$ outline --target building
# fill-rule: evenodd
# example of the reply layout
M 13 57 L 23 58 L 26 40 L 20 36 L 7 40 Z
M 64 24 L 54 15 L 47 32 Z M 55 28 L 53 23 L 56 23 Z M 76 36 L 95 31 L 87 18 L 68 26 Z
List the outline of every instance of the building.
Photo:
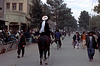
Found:
M 30 0 L 6 0 L 6 20 L 7 22 L 5 24 L 9 32 L 9 30 L 12 30 L 14 32 L 18 31 L 19 30 L 26 30 L 27 27 L 29 23 L 28 22 L 26 18 L 28 16 L 30 5 L 30 3 L 31 5 Z
M 6 9 L 5 8 L 6 4 L 5 0 L 0 0 L 0 30 L 3 30 L 4 28 L 5 23 L 5 19 L 6 15 L 5 17 L 5 11 Z

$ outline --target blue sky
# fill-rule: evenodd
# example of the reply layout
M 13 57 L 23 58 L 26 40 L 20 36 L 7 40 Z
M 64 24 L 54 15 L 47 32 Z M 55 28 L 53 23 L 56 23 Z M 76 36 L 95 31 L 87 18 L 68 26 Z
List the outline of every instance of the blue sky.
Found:
M 73 17 L 74 15 L 75 17 L 78 21 L 78 17 L 80 16 L 81 11 L 86 10 L 84 11 L 88 11 L 90 15 L 94 15 L 97 14 L 93 12 L 93 10 L 94 6 L 98 4 L 98 0 L 64 0 L 64 3 L 68 4 L 67 5 L 67 7 L 71 8 L 73 13 Z M 45 0 L 41 0 L 45 3 L 47 1 Z

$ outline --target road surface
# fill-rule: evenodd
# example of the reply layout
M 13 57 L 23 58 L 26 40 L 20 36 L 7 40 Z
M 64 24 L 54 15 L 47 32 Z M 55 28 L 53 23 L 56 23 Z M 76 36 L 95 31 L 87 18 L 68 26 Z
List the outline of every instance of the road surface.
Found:
M 51 44 L 51 53 L 50 57 L 47 62 L 48 62 L 48 65 L 47 66 L 100 66 L 100 58 L 99 53 L 96 49 L 95 57 L 94 55 L 94 60 L 91 62 L 89 62 L 87 54 L 87 49 L 85 48 L 86 49 L 82 49 L 82 47 L 80 43 L 80 48 L 78 49 L 74 49 L 72 45 L 72 34 L 71 37 L 68 37 L 68 36 L 64 38 L 66 39 L 62 40 L 62 48 L 58 50 L 56 49 L 56 45 L 54 42 L 52 46 Z M 13 50 L 5 53 L 4 54 L 0 54 L 0 66 L 40 66 L 39 61 L 39 53 L 37 44 L 31 44 L 33 45 L 26 46 L 25 49 L 25 56 L 18 59 L 17 56 L 17 50 Z M 46 66 L 47 65 L 43 64 L 42 66 Z

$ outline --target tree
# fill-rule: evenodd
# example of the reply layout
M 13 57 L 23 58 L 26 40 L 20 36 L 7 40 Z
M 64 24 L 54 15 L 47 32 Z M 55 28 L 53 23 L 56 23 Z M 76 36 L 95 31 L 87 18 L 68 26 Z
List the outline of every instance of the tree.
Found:
M 47 3 L 51 6 L 49 7 L 51 11 L 52 17 L 51 16 L 52 21 L 56 22 L 57 26 L 56 24 L 56 29 L 58 29 L 58 19 L 59 13 L 58 13 L 62 4 L 63 0 L 47 0 Z
M 47 15 L 49 18 L 51 15 L 50 10 L 48 5 L 47 4 L 43 4 L 42 8 L 43 12 L 43 15 Z
M 98 0 L 98 5 L 94 7 L 94 11 L 98 13 L 99 15 L 100 11 L 100 0 Z
M 63 0 L 47 0 L 47 2 L 49 5 L 50 10 L 52 15 L 51 20 L 52 18 L 52 21 L 57 23 L 57 28 L 63 29 L 65 27 L 70 27 L 72 25 L 70 25 L 72 19 L 74 21 L 73 17 L 74 18 L 72 15 L 71 9 L 67 7 L 65 3 L 63 3 Z M 76 20 L 75 19 L 76 26 L 77 24 Z M 75 25 L 75 24 L 71 24 L 74 25 Z M 69 21 L 70 23 L 68 23 Z
M 80 28 L 87 29 L 88 29 L 90 16 L 89 16 L 88 12 L 84 11 L 82 11 L 79 18 L 79 24 Z
M 30 25 L 32 28 L 36 28 L 37 26 L 37 29 L 42 19 L 43 13 L 42 6 L 40 0 L 32 0 L 32 3 L 29 14 L 29 16 L 31 17 L 27 18 L 30 23 Z
M 60 28 L 62 24 L 62 28 L 66 27 L 67 25 L 68 27 L 68 20 L 71 19 L 72 15 L 70 14 L 72 13 L 70 8 L 66 8 L 66 4 L 62 4 L 60 8 L 59 7 L 58 16 L 58 27 Z
M 78 25 L 77 27 L 77 21 L 74 17 L 70 17 L 72 18 L 68 20 L 68 22 L 71 28 L 77 29 Z
M 92 18 L 90 20 L 90 29 L 94 30 L 100 28 L 100 16 L 98 15 L 96 16 L 92 16 Z

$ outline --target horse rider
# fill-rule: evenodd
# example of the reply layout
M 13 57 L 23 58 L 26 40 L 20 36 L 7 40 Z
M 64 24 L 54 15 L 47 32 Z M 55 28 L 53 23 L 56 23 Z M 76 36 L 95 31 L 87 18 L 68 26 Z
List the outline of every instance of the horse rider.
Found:
M 49 44 L 51 41 L 50 35 L 50 31 L 49 24 L 47 22 L 48 16 L 43 16 L 42 18 L 43 22 L 40 23 L 40 28 L 39 32 L 40 34 L 40 38 L 39 39 L 43 42 L 41 43 L 43 44 L 39 45 L 40 59 L 40 64 L 42 64 L 43 52 L 44 54 L 47 50 L 48 52 L 48 58 L 50 54 L 50 49 L 49 51 L 50 47 L 49 48 L 50 44 Z M 45 40 L 48 40 L 49 43 L 47 44 L 45 44 Z M 44 55 L 45 61 L 46 59 L 46 55 Z M 38 44 L 39 44 L 39 43 L 38 42 Z M 47 45 L 48 45 L 48 46 L 47 47 Z M 46 62 L 46 64 L 47 64 L 47 63 Z
M 49 37 L 50 39 L 50 29 L 49 25 L 47 21 L 48 20 L 48 16 L 43 16 L 42 18 L 43 22 L 40 23 L 40 32 L 39 30 L 40 36 L 41 36 L 45 35 Z

